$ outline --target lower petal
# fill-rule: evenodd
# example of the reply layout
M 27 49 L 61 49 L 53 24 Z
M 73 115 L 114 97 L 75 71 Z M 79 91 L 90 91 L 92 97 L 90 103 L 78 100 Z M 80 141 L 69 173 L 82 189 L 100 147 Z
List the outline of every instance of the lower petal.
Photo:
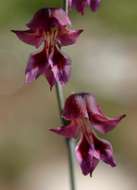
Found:
M 49 60 L 48 63 L 47 67 L 45 69 L 45 75 L 51 86 L 51 88 L 54 84 L 59 83 L 63 85 L 68 81 L 70 77 L 71 67 L 70 59 L 64 55 L 57 49 L 55 49 L 54 54 Z
M 40 52 L 36 54 L 31 55 L 28 62 L 25 73 L 26 77 L 26 83 L 30 83 L 34 80 L 36 80 L 42 73 L 43 75 L 45 65 L 46 63 L 47 58 L 46 57 L 45 52 L 44 54 L 42 50 L 41 52 Z
M 113 167 L 117 166 L 116 165 L 116 162 L 114 157 L 113 154 L 113 149 L 111 143 L 106 140 L 96 137 L 94 133 L 93 136 L 94 146 L 96 151 L 100 156 L 100 160 L 101 160 L 110 165 Z M 96 158 L 95 154 L 94 155 Z
M 84 175 L 88 175 L 88 174 L 92 175 L 92 173 L 96 167 L 99 162 L 99 160 L 98 159 L 94 157 L 94 150 L 92 144 L 89 144 L 85 137 L 83 136 L 80 141 L 76 147 L 75 151 L 76 153 L 76 157 L 80 165 L 82 172 Z

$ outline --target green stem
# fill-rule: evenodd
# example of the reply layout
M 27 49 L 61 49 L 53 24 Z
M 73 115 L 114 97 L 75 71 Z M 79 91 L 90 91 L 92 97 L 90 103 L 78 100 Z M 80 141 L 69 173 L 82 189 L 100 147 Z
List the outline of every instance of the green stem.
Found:
M 68 14 L 68 10 L 69 6 L 68 5 L 68 0 L 63 0 L 63 7 L 66 13 L 67 14 Z
M 68 156 L 69 168 L 70 184 L 70 190 L 76 190 L 75 185 L 75 177 L 74 166 L 75 162 L 74 158 L 73 154 L 74 156 L 74 144 L 72 140 L 70 139 L 66 139 L 66 143 L 68 151 Z M 63 90 L 62 86 L 58 83 L 56 85 L 56 93 L 58 104 L 60 115 L 61 122 L 64 127 L 66 124 L 65 120 L 63 119 L 61 115 L 64 108 L 64 99 Z M 63 6 L 66 13 L 68 14 L 68 0 L 63 0 L 64 5 Z
M 73 140 L 69 139 L 66 139 L 66 141 L 68 152 L 68 156 L 69 168 L 70 184 L 70 189 L 72 190 L 76 190 L 75 185 L 75 181 L 74 166 L 75 162 L 74 158 L 73 154 L 74 156 L 74 145 Z M 56 92 L 58 104 L 60 115 L 60 117 L 62 125 L 66 125 L 65 121 L 61 116 L 64 106 L 64 99 L 62 86 L 58 83 L 57 85 L 56 83 Z

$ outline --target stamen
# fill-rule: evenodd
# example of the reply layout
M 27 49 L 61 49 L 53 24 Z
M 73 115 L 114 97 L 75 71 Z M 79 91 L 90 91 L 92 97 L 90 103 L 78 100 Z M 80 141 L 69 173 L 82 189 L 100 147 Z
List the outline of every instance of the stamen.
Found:
M 58 30 L 56 28 L 52 28 L 50 31 L 44 32 L 43 36 L 44 34 L 45 48 L 46 54 L 49 55 L 53 53 L 54 53 L 54 48 L 56 45 L 56 39 L 58 34 Z
M 93 140 L 91 126 L 90 121 L 89 123 L 88 119 L 84 118 L 82 119 L 79 120 L 79 121 L 82 132 L 86 138 L 89 143 L 93 142 Z

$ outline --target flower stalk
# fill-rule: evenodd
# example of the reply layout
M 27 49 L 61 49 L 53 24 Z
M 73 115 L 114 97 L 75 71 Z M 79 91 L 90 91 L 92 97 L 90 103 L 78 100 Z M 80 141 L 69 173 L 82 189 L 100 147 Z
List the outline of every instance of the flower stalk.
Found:
M 66 143 L 68 151 L 68 158 L 69 170 L 70 186 L 70 190 L 76 190 L 75 179 L 75 175 L 74 168 L 75 160 L 73 154 L 74 156 L 74 143 L 72 139 L 70 139 L 66 138 Z M 64 108 L 64 100 L 63 89 L 62 87 L 58 82 L 55 87 L 56 87 L 56 93 L 58 105 L 59 110 L 60 114 L 60 118 L 61 122 L 62 125 L 66 125 L 66 123 L 62 116 L 61 115 Z
M 66 138 L 66 143 L 68 151 L 68 156 L 69 168 L 70 184 L 70 190 L 76 190 L 75 185 L 75 179 L 74 164 L 75 160 L 73 154 L 74 156 L 74 144 L 72 139 L 70 139 Z M 62 125 L 66 125 L 66 124 L 65 120 L 61 116 L 64 106 L 64 100 L 63 89 L 62 87 L 58 82 L 55 87 L 56 87 L 56 93 L 58 105 L 60 114 L 60 118 Z
M 73 154 L 74 156 L 74 144 L 72 140 L 70 139 L 66 139 L 66 143 L 68 151 L 68 158 L 69 170 L 70 186 L 70 190 L 76 190 L 75 183 L 75 179 L 74 164 L 75 160 Z M 57 99 L 60 115 L 60 119 L 62 124 L 65 125 L 66 125 L 65 121 L 61 116 L 62 112 L 64 108 L 64 100 L 63 89 L 60 83 L 57 83 L 55 87 L 56 87 L 56 93 Z M 68 0 L 63 0 L 63 7 L 66 13 L 68 14 Z
M 67 0 L 63 0 L 63 7 L 66 13 L 67 15 L 68 13 L 69 5 L 69 1 Z

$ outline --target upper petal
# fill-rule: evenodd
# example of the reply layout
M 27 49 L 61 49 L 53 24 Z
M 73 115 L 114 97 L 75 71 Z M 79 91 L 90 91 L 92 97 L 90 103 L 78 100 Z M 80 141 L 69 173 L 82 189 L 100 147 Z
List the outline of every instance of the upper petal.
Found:
M 64 27 L 63 26 L 60 30 L 58 38 L 59 41 L 62 46 L 66 46 L 69 45 L 74 44 L 79 36 L 83 31 L 84 30 L 74 30 L 68 29 Z
M 118 125 L 118 124 L 126 115 L 124 114 L 116 117 L 110 118 L 100 114 L 92 114 L 92 126 L 98 131 L 102 133 L 106 133 L 110 131 Z
M 100 107 L 97 103 L 95 98 L 92 94 L 88 93 L 77 93 L 69 96 L 66 100 L 63 114 L 66 119 L 68 119 L 85 118 L 89 119 L 91 123 L 91 126 L 98 130 L 98 131 L 102 133 L 106 133 L 113 129 L 113 128 L 117 126 L 117 125 L 126 115 L 124 114 L 117 117 L 110 118 L 106 116 L 105 116 Z
M 43 40 L 43 38 L 42 34 L 39 30 L 35 31 L 28 29 L 30 30 L 20 31 L 16 30 L 12 30 L 12 32 L 14 32 L 16 34 L 19 39 L 28 44 L 35 46 L 37 48 L 40 46 Z
M 71 22 L 68 16 L 65 11 L 61 8 L 57 9 L 54 9 L 52 13 L 53 17 L 56 18 L 60 25 L 63 26 L 71 25 Z
M 82 94 L 73 94 L 71 95 L 67 98 L 65 103 L 63 115 L 65 118 L 69 120 L 81 118 L 88 118 L 88 115 L 86 105 L 84 100 L 82 96 L 80 95 Z
M 33 29 L 37 29 L 37 28 L 46 30 L 50 30 L 52 28 L 59 26 L 63 26 L 70 25 L 71 23 L 69 18 L 66 14 L 64 10 L 60 8 L 43 8 L 41 9 L 35 13 L 32 19 L 27 25 L 29 28 Z
M 25 73 L 26 77 L 26 83 L 30 83 L 34 80 L 35 80 L 42 74 L 43 74 L 45 66 L 47 62 L 47 58 L 45 53 L 42 50 L 41 52 L 31 55 L 28 62 Z
M 102 111 L 100 107 L 97 103 L 95 97 L 92 95 L 87 93 L 87 94 L 84 95 L 84 97 L 86 104 L 87 110 L 91 124 L 95 129 L 102 133 L 106 133 L 110 131 L 117 126 L 120 121 L 126 116 L 125 114 L 121 115 L 120 116 L 111 118 L 106 116 L 105 115 Z
M 34 29 L 39 29 L 37 28 L 42 29 L 48 29 L 49 27 L 50 21 L 49 23 L 51 14 L 51 9 L 47 8 L 43 8 L 39 10 L 34 14 L 34 15 L 31 20 L 27 25 L 29 28 Z

